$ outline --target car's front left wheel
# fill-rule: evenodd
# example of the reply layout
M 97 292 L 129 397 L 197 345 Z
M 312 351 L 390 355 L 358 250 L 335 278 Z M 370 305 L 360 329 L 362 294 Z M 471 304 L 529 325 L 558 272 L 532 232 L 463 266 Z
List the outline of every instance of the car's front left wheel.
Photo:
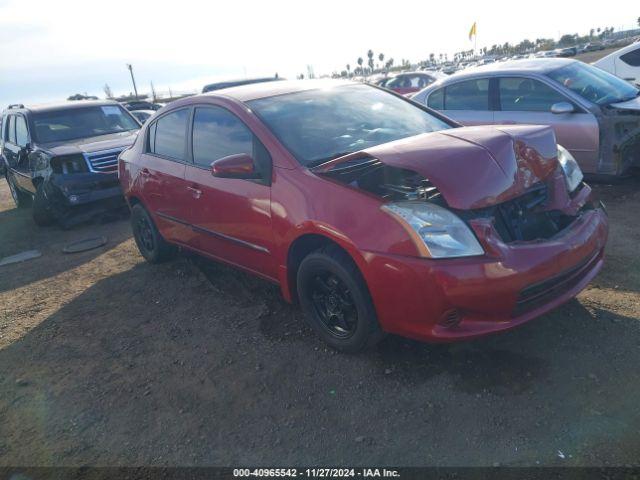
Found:
M 151 263 L 160 263 L 170 258 L 175 252 L 175 247 L 164 240 L 146 209 L 140 203 L 133 206 L 131 213 L 131 221 L 134 238 L 140 252 L 145 259 Z
M 376 344 L 383 336 L 377 320 L 376 312 L 367 287 L 361 273 L 349 255 L 338 247 L 331 245 L 308 255 L 302 261 L 298 270 L 297 285 L 299 300 L 311 325 L 326 343 L 337 350 L 349 353 L 354 353 Z

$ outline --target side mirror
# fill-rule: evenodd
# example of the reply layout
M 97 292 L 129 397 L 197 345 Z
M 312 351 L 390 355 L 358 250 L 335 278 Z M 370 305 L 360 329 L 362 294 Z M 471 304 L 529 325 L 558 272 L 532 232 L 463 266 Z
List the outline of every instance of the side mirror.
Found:
M 550 109 L 550 111 L 554 114 L 567 114 L 572 113 L 575 111 L 574 107 L 571 103 L 567 102 L 560 102 L 553 104 Z
M 244 153 L 224 157 L 214 161 L 211 165 L 211 172 L 214 177 L 222 178 L 245 179 L 257 179 L 261 177 L 255 169 L 253 158 L 249 155 Z

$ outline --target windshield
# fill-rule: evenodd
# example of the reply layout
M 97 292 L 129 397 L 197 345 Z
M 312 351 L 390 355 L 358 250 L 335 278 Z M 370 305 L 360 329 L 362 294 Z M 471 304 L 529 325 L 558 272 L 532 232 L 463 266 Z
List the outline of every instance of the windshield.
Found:
M 135 130 L 140 128 L 139 124 L 121 107 L 117 105 L 107 105 L 103 106 L 81 107 L 54 111 L 38 112 L 33 115 L 33 121 L 37 140 L 42 143 L 57 142 Z
M 301 163 L 306 166 L 313 166 L 337 157 L 373 146 L 422 133 L 451 128 L 448 124 L 414 105 L 389 93 L 376 88 L 363 85 L 348 85 L 308 91 L 253 100 L 247 103 Z
M 575 93 L 588 100 L 599 105 L 607 105 L 613 103 L 620 102 L 632 99 L 638 96 L 639 90 L 625 81 L 613 75 L 598 68 L 580 62 L 576 62 L 556 70 L 549 72 L 547 76 L 558 82 Z

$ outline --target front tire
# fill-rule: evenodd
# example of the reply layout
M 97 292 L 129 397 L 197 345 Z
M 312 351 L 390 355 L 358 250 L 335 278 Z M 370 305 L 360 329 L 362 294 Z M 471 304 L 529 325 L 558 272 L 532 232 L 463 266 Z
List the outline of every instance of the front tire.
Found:
M 161 236 L 148 212 L 140 203 L 133 206 L 131 214 L 131 223 L 135 241 L 142 256 L 150 263 L 160 263 L 167 260 L 173 256 L 175 252 L 175 247 L 166 242 Z
M 21 190 L 16 186 L 14 180 L 8 172 L 5 175 L 5 177 L 10 189 L 11 195 L 17 208 L 21 209 L 26 208 L 30 206 L 32 202 L 31 196 L 25 192 Z
M 383 334 L 379 326 L 374 306 L 365 282 L 358 268 L 349 255 L 338 247 L 332 245 L 307 255 L 300 264 L 297 277 L 297 289 L 300 302 L 311 325 L 321 338 L 334 349 L 348 353 L 356 353 L 374 345 L 382 338 Z

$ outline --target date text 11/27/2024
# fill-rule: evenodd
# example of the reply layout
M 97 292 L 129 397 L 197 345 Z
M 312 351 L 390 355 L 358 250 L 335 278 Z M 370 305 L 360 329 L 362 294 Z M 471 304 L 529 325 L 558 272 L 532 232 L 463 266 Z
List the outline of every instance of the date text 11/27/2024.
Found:
M 250 469 L 233 469 L 233 477 L 237 478 L 248 477 L 266 478 L 271 477 L 310 478 L 355 478 L 359 477 L 364 478 L 399 478 L 400 474 L 397 470 L 382 468 L 362 468 L 358 469 L 346 468 L 308 468 L 304 469 L 288 468 L 262 468 Z

